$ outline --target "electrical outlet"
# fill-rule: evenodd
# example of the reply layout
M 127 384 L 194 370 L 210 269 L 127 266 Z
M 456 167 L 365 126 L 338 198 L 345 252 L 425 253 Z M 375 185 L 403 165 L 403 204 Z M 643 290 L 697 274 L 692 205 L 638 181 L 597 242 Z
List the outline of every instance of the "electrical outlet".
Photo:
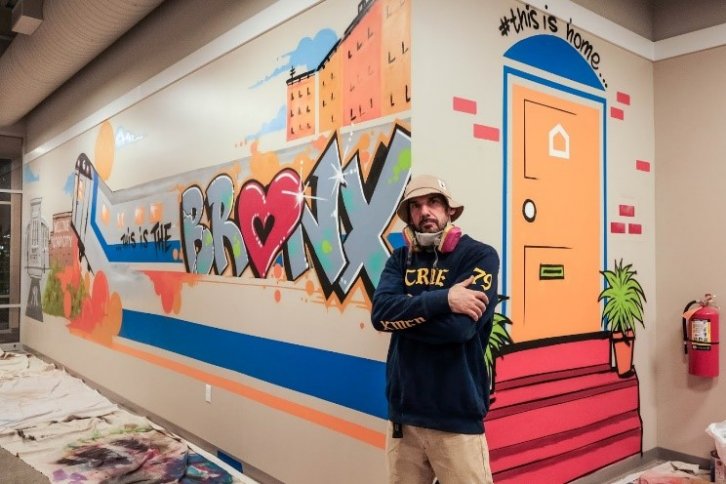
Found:
M 205 401 L 209 403 L 211 403 L 212 397 L 212 388 L 210 384 L 206 384 L 205 387 Z

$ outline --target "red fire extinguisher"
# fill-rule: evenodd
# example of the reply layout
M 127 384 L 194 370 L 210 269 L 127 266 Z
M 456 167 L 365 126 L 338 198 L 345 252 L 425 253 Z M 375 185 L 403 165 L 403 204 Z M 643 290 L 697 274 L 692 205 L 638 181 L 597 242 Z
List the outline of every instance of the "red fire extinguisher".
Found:
M 688 357 L 688 364 L 689 374 L 706 377 L 716 377 L 719 373 L 719 313 L 718 308 L 714 303 L 714 295 L 706 294 L 702 300 L 689 302 L 685 307 L 682 320 L 684 344 L 684 351 Z

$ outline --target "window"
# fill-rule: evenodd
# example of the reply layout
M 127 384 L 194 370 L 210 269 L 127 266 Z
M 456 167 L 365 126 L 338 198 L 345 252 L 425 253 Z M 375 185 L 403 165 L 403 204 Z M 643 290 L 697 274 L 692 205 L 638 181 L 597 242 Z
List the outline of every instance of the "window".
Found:
M 20 289 L 22 233 L 21 222 L 22 198 L 21 186 L 22 182 L 22 164 L 20 160 L 0 159 L 0 344 L 19 342 L 20 304 L 21 300 Z

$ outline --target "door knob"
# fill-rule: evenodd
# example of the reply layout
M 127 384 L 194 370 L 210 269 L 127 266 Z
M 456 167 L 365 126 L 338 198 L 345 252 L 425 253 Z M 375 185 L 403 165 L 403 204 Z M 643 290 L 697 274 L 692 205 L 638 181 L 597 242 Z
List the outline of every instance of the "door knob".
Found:
M 537 214 L 537 210 L 536 205 L 533 200 L 527 199 L 523 202 L 522 209 L 522 213 L 526 221 L 532 223 L 535 219 Z

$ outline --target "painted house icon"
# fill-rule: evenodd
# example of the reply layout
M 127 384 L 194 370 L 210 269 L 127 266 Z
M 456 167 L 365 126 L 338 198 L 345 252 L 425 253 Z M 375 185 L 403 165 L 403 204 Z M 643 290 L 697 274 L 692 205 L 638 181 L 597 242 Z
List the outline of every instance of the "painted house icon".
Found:
M 549 155 L 556 158 L 569 159 L 570 157 L 570 140 L 569 135 L 559 122 L 558 124 L 549 131 Z

